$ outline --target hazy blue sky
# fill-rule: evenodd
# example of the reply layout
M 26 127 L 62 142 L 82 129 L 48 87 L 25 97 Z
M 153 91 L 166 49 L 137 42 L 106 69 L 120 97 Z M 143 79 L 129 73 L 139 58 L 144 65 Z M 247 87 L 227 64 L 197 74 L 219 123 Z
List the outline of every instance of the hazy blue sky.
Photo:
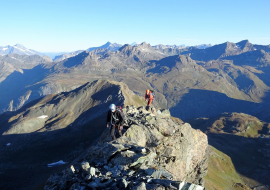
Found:
M 184 44 L 189 45 L 196 45 L 205 43 L 218 44 L 228 41 L 235 42 L 245 39 L 249 39 L 252 43 L 265 45 L 270 43 L 270 0 L 97 0 L 95 1 L 89 0 L 0 0 L 0 46 L 22 44 L 28 48 L 40 51 L 71 51 L 103 45 L 108 41 L 122 44 L 136 42 L 140 43 L 144 41 L 153 45 L 161 44 L 176 45 Z

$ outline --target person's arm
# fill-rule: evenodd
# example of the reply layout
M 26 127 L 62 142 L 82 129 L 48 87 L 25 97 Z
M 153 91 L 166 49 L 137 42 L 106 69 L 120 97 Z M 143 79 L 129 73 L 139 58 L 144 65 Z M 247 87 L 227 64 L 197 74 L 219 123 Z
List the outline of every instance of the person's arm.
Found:
M 145 92 L 145 102 L 147 98 L 147 94 Z
M 149 99 L 153 99 L 154 98 L 151 92 L 149 95 Z
M 124 120 L 122 115 L 119 110 L 118 112 L 117 115 L 118 113 L 119 122 L 120 126 L 123 126 L 124 122 Z

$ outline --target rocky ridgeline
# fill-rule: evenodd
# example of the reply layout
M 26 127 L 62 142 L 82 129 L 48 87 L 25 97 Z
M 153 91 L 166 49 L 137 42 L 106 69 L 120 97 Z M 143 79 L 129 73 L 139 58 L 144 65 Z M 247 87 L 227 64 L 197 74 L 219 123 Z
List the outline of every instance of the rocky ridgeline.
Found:
M 67 189 L 71 190 L 96 189 L 133 189 L 137 190 L 162 189 L 169 189 L 202 190 L 204 182 L 203 179 L 207 172 L 207 160 L 205 152 L 208 143 L 207 136 L 199 130 L 193 129 L 188 123 L 184 123 L 179 119 L 171 117 L 169 110 L 157 110 L 153 108 L 147 110 L 143 107 L 128 106 L 122 109 L 125 116 L 124 135 L 113 142 L 109 134 L 109 129 L 105 130 L 96 146 L 92 146 L 86 153 L 83 158 L 79 159 L 68 168 L 60 173 L 56 173 L 50 176 L 44 188 L 46 190 L 54 190 Z

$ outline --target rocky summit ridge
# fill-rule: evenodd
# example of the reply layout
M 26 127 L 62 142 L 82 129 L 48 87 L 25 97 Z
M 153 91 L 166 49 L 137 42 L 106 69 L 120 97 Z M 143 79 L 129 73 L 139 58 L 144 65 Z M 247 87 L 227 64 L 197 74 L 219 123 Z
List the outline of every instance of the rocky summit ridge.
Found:
M 203 179 L 207 172 L 207 159 L 205 151 L 208 145 L 207 136 L 199 130 L 195 130 L 187 123 L 182 122 L 180 119 L 171 117 L 169 110 L 157 110 L 153 108 L 145 110 L 145 107 L 127 106 L 122 109 L 125 116 L 125 122 L 123 132 L 123 136 L 113 141 L 110 141 L 109 129 L 106 129 L 101 136 L 99 141 L 95 146 L 91 146 L 84 155 L 76 160 L 67 168 L 60 173 L 56 173 L 50 176 L 44 188 L 46 190 L 71 189 L 69 190 L 82 189 L 134 189 L 138 190 L 167 189 L 171 189 L 202 190 L 204 182 Z

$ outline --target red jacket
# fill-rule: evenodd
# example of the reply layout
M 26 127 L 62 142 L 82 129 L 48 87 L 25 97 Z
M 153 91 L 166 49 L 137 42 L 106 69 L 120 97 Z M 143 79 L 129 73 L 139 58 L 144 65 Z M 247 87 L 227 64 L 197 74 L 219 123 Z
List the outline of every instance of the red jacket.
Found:
M 151 92 L 148 93 L 150 94 L 145 93 L 145 101 L 147 99 L 152 100 L 150 99 L 154 99 L 154 98 Z

